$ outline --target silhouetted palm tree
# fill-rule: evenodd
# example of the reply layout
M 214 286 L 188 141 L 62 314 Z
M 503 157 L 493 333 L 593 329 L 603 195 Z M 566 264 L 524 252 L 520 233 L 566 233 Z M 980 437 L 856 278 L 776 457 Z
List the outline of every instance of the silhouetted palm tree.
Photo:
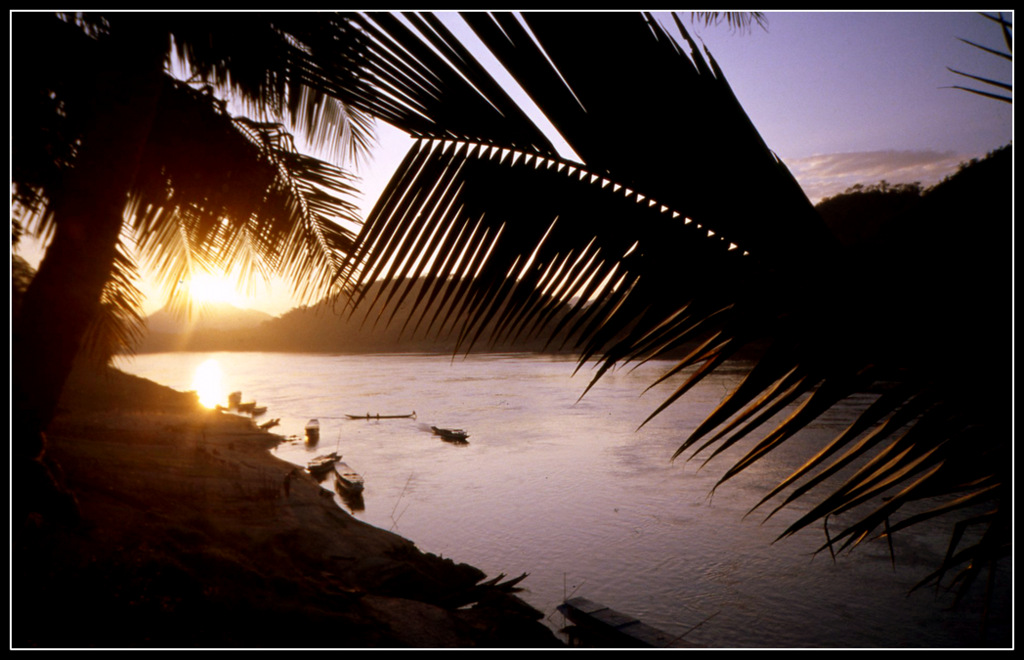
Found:
M 810 489 L 828 489 L 808 514 L 797 517 L 784 536 L 815 523 L 826 524 L 823 551 L 852 544 L 955 509 L 969 511 L 953 536 L 949 555 L 934 577 L 964 565 L 966 582 L 1007 553 L 1010 540 L 1010 449 L 1008 371 L 998 367 L 1005 347 L 992 347 L 992 333 L 1009 319 L 989 294 L 1009 284 L 1007 264 L 991 256 L 992 229 L 1010 217 L 1009 150 L 961 173 L 912 205 L 886 240 L 852 250 L 839 245 L 783 165 L 757 135 L 711 55 L 699 49 L 676 18 L 682 43 L 646 13 L 546 13 L 466 14 L 462 16 L 578 154 L 579 162 L 564 159 L 505 108 L 501 90 L 435 16 L 364 15 L 358 20 L 374 42 L 368 53 L 377 88 L 399 93 L 410 112 L 391 121 L 419 138 L 367 220 L 346 270 L 345 282 L 375 296 L 353 300 L 357 309 L 385 324 L 399 304 L 410 301 L 420 315 L 413 330 L 457 334 L 466 350 L 479 340 L 500 341 L 537 333 L 571 343 L 584 361 L 598 360 L 597 378 L 613 365 L 687 351 L 665 378 L 687 369 L 688 379 L 656 412 L 675 401 L 723 362 L 754 346 L 762 354 L 748 376 L 678 448 L 711 458 L 746 441 L 749 449 L 721 478 L 722 484 L 771 452 L 842 399 L 865 392 L 871 397 L 857 420 L 760 502 L 805 500 Z M 936 503 L 932 509 L 899 517 L 908 503 L 922 499 Z M 964 527 L 981 527 L 980 540 L 964 548 Z M 777 426 L 757 441 L 751 435 L 769 422 Z
M 239 266 L 244 276 L 281 274 L 314 299 L 325 293 L 351 239 L 355 218 L 350 176 L 338 167 L 298 152 L 285 128 L 299 129 L 323 150 L 365 150 L 372 136 L 369 116 L 359 109 L 369 91 L 360 82 L 359 35 L 342 16 L 306 14 L 120 14 L 63 16 L 49 13 L 15 13 L 12 26 L 12 120 L 12 182 L 19 225 L 53 235 L 44 258 L 23 297 L 12 335 L 12 445 L 19 466 L 28 460 L 26 471 L 15 469 L 15 475 L 38 473 L 43 431 L 53 415 L 64 382 L 90 325 L 113 317 L 96 314 L 101 309 L 120 311 L 122 320 L 137 313 L 137 292 L 133 287 L 134 263 L 121 242 L 128 231 L 137 239 L 136 249 L 170 283 L 186 279 L 192 270 L 213 264 L 227 271 Z M 232 117 L 213 91 L 230 93 L 255 119 Z M 92 336 L 101 343 L 131 334 L 131 323 Z M 168 73 L 175 62 L 190 80 L 180 81 Z M 15 489 L 21 503 L 32 498 Z

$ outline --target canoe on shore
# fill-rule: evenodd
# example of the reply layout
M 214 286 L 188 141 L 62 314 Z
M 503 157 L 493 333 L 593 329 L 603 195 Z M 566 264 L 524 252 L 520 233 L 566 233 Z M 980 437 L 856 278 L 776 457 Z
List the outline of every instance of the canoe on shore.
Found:
M 306 442 L 311 445 L 314 445 L 318 442 L 320 433 L 320 427 L 318 419 L 314 418 L 309 420 L 305 426 L 305 430 Z
M 362 476 L 357 473 L 349 466 L 345 463 L 341 462 L 337 462 L 333 466 L 336 477 L 336 484 L 338 488 L 353 493 L 358 493 L 364 490 L 364 481 Z
M 571 645 L 604 648 L 695 648 L 698 646 L 688 642 L 680 636 L 674 636 L 644 623 L 634 617 L 612 609 L 602 604 L 580 597 L 566 599 L 557 609 L 574 625 L 567 629 Z
M 319 478 L 325 476 L 334 468 L 335 464 L 342 456 L 336 452 L 315 457 L 307 464 L 307 468 L 312 475 Z

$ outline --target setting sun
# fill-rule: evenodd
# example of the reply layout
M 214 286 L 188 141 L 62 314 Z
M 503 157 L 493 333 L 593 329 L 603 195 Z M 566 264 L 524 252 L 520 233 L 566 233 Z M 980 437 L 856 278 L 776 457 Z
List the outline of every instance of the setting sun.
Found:
M 237 291 L 233 282 L 228 277 L 215 275 L 207 273 L 200 273 L 193 276 L 189 288 L 189 294 L 195 303 L 226 303 L 238 306 L 242 304 L 243 298 Z
M 197 367 L 193 379 L 192 388 L 196 391 L 201 404 L 209 408 L 213 408 L 222 400 L 223 392 L 223 375 L 219 363 L 214 359 L 208 359 Z

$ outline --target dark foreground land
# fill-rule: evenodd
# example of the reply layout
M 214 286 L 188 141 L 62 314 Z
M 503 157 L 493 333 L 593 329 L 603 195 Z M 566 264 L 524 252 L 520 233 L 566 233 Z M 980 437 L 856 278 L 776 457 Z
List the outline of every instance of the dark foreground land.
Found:
M 11 615 L 12 647 L 77 648 L 329 648 L 550 647 L 562 644 L 540 621 L 542 615 L 474 567 L 420 552 L 409 540 L 359 521 L 342 511 L 308 474 L 301 473 L 284 483 L 294 467 L 267 452 L 280 438 L 253 428 L 250 419 L 202 409 L 193 397 L 114 370 L 99 377 L 80 370 L 67 388 L 61 413 L 48 432 L 48 455 L 55 459 L 78 500 L 82 522 L 70 526 L 36 518 L 13 530 Z

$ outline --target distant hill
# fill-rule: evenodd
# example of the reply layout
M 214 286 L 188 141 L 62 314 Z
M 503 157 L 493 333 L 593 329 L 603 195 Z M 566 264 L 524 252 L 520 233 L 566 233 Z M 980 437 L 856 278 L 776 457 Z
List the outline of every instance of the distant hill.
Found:
M 203 352 L 232 351 L 357 354 L 364 353 L 442 353 L 467 352 L 468 341 L 459 342 L 464 316 L 448 317 L 449 302 L 426 303 L 428 314 L 412 313 L 425 282 L 406 280 L 397 287 L 408 292 L 396 309 L 388 307 L 388 313 L 379 316 L 379 307 L 363 303 L 355 314 L 349 314 L 344 300 L 299 307 L 277 317 L 253 316 L 254 321 L 239 327 L 217 327 L 212 317 L 185 332 L 178 326 L 152 325 L 135 352 L 140 353 L 183 351 Z M 474 325 L 471 352 L 524 352 L 579 355 L 575 341 L 565 341 L 564 331 L 549 343 L 546 333 L 526 338 L 506 328 L 499 341 L 492 342 L 494 321 L 481 331 Z M 545 305 L 549 331 L 558 325 L 569 309 L 569 305 L 548 299 Z M 667 356 L 683 356 L 693 348 L 690 344 L 673 349 Z M 379 292 L 376 284 L 366 292 L 366 301 L 373 301 Z M 232 316 L 229 309 L 222 312 L 225 319 Z M 160 327 L 170 327 L 175 332 L 159 331 Z
M 162 311 L 150 317 L 147 334 L 137 349 L 138 353 L 176 351 L 251 351 L 349 353 L 382 352 L 452 352 L 456 347 L 459 324 L 451 323 L 439 334 L 436 327 L 415 330 L 405 324 L 412 305 L 408 302 L 401 304 L 392 319 L 391 313 L 377 320 L 375 311 L 371 311 L 369 320 L 364 310 L 350 317 L 341 305 L 324 302 L 312 306 L 296 308 L 276 318 L 256 312 L 253 316 L 243 314 L 248 311 L 226 306 L 196 320 L 190 329 L 181 321 Z M 545 349 L 543 340 L 519 341 L 493 346 L 485 342 L 475 345 L 475 350 L 492 350 L 539 351 Z M 415 294 L 423 283 L 416 282 L 411 285 Z M 368 294 L 371 300 L 375 291 Z
M 165 307 L 149 316 L 146 321 L 149 332 L 179 334 L 187 331 L 208 330 L 236 330 L 255 327 L 264 322 L 276 318 L 269 314 L 256 310 L 242 309 L 226 303 L 210 303 L 204 305 L 189 318 L 174 314 Z

